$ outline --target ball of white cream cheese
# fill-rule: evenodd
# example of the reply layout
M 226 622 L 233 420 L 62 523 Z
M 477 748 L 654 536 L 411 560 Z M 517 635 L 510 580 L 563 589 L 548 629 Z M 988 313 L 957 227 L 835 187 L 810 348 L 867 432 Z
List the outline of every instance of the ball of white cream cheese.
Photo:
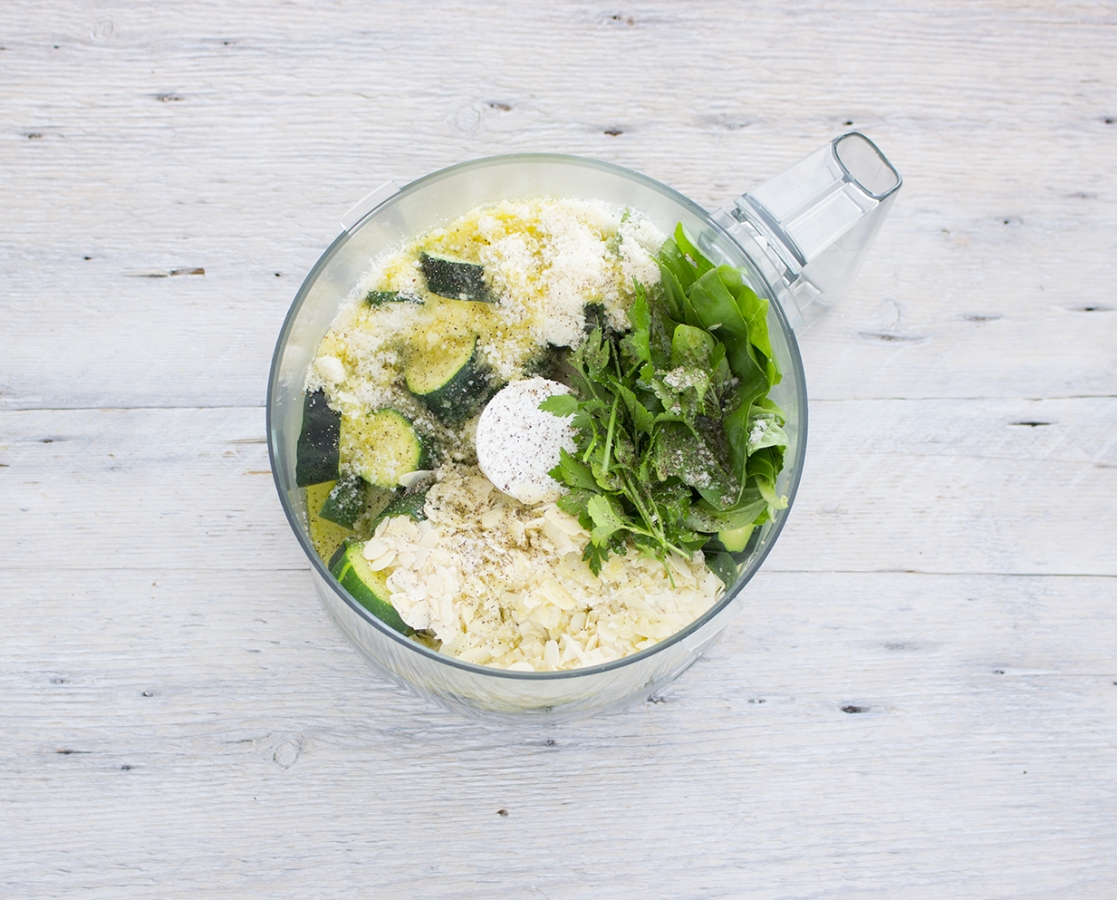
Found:
M 538 409 L 539 405 L 550 396 L 570 393 L 570 388 L 539 376 L 508 384 L 493 397 L 481 414 L 476 433 L 476 448 L 481 471 L 498 489 L 523 503 L 532 505 L 556 500 L 566 490 L 547 473 L 560 462 L 560 449 L 575 451 L 574 433 L 568 417 L 561 417 Z

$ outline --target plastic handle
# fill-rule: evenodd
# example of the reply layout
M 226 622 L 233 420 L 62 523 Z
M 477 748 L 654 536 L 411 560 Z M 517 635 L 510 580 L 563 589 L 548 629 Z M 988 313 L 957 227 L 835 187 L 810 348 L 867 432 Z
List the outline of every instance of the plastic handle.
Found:
M 858 269 L 903 179 L 875 144 L 859 132 L 850 132 L 837 138 L 756 189 L 739 197 L 728 215 L 730 232 L 743 243 L 759 246 L 795 308 L 785 310 L 793 321 L 803 321 L 811 304 L 830 306 L 839 300 Z
M 781 237 L 801 266 L 809 265 L 900 187 L 901 177 L 874 144 L 860 133 L 852 132 L 844 135 L 740 199 L 737 204 L 747 204 Z

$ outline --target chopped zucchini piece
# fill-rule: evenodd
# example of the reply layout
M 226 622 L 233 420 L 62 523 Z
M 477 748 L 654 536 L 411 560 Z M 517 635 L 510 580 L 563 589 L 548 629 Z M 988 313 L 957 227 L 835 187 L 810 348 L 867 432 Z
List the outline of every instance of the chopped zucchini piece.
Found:
M 330 569 L 340 584 L 354 599 L 389 626 L 405 635 L 412 632 L 390 602 L 390 592 L 386 585 L 387 573 L 372 570 L 362 554 L 363 544 L 355 541 L 340 548 L 330 561 Z
M 321 559 L 328 560 L 345 541 L 353 535 L 352 530 L 322 517 L 319 511 L 323 506 L 335 483 L 331 481 L 306 487 L 308 533 L 313 546 Z
M 724 547 L 726 551 L 733 553 L 742 552 L 747 545 L 755 526 L 751 524 L 739 528 L 730 530 L 720 531 L 717 534 L 718 539 Z
M 340 414 L 329 408 L 324 390 L 311 391 L 305 395 L 302 425 L 296 448 L 296 485 L 302 487 L 334 480 L 338 477 Z
M 474 336 L 466 340 L 449 339 L 423 353 L 413 352 L 405 363 L 404 374 L 408 390 L 422 401 L 443 423 L 453 424 L 461 421 L 473 414 L 489 395 L 490 383 L 489 372 L 478 354 L 478 338 Z
M 347 472 L 357 475 L 375 487 L 392 488 L 398 486 L 400 476 L 418 469 L 427 468 L 428 454 L 425 443 L 409 419 L 394 409 L 381 409 L 366 415 L 346 415 L 341 418 L 340 439 L 340 450 Z
M 442 255 L 423 252 L 420 256 L 420 263 L 427 280 L 428 289 L 433 293 L 448 298 L 471 301 L 492 302 L 497 298 L 492 297 L 484 280 L 484 269 L 482 265 L 465 261 Z
M 349 476 L 338 480 L 321 507 L 319 514 L 322 518 L 351 529 L 364 510 L 368 499 L 368 486 L 364 480 L 358 476 Z
M 424 508 L 427 490 L 412 493 L 408 492 L 397 495 L 376 517 L 372 525 L 373 531 L 383 519 L 405 515 L 417 521 L 426 519 Z
M 368 292 L 365 299 L 370 306 L 378 306 L 388 303 L 402 303 L 406 302 L 422 304 L 422 299 L 412 294 L 398 291 L 385 291 L 373 290 Z

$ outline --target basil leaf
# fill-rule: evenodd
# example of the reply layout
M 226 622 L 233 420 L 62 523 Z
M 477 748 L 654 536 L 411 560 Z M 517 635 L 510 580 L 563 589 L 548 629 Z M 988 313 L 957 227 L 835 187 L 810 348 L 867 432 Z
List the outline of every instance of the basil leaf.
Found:
M 767 316 L 769 304 L 767 300 L 761 298 L 747 285 L 742 284 L 736 295 L 736 302 L 743 317 L 749 325 L 751 341 L 757 349 L 763 353 L 766 358 L 771 358 L 773 354 L 767 327 Z
M 779 447 L 772 446 L 761 449 L 749 457 L 748 466 L 748 475 L 767 502 L 770 511 L 786 508 L 787 504 L 787 497 L 776 494 L 776 481 L 783 464 L 783 450 Z
M 730 267 L 720 267 L 709 271 L 696 281 L 688 299 L 703 327 L 714 334 L 726 346 L 726 358 L 733 373 L 749 391 L 756 390 L 758 395 L 767 391 L 769 384 L 766 371 L 755 359 L 749 339 L 748 325 L 729 290 L 722 279 L 722 270 Z
M 736 501 L 740 491 L 736 478 L 720 464 L 718 457 L 702 435 L 698 434 L 682 422 L 665 422 L 657 428 L 654 445 L 653 459 L 658 478 L 663 481 L 673 477 L 695 488 L 706 501 L 718 508 L 728 508 Z
M 698 531 L 714 534 L 720 531 L 729 531 L 755 523 L 758 518 L 767 512 L 768 502 L 762 497 L 757 489 L 753 488 L 746 491 L 746 500 L 727 510 L 718 510 L 705 501 L 699 501 L 691 506 L 685 521 L 688 526 Z
M 783 429 L 780 419 L 775 413 L 768 411 L 754 412 L 749 419 L 748 427 L 747 450 L 750 455 L 761 449 L 768 447 L 788 447 L 788 437 Z
M 708 367 L 711 355 L 718 344 L 717 340 L 703 328 L 698 328 L 684 324 L 678 324 L 674 330 L 671 343 L 671 361 L 674 366 Z

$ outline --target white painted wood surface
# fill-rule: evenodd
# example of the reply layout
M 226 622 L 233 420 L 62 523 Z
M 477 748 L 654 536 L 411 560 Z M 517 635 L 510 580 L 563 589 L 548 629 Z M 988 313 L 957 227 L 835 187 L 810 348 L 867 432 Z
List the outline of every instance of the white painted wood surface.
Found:
M 429 3 L 5 2 L 0 9 L 0 835 L 0 897 L 402 897 L 1111 898 L 1117 896 L 1117 65 L 1117 3 L 1024 2 L 867 4 L 856 2 Z M 807 472 L 786 533 L 750 590 L 746 610 L 702 661 L 661 695 L 627 713 L 557 727 L 480 725 L 432 708 L 376 679 L 326 620 L 273 491 L 263 439 L 263 394 L 270 352 L 288 303 L 349 205 L 384 180 L 491 153 L 536 150 L 582 153 L 638 168 L 715 208 L 850 126 L 878 140 L 907 182 L 849 300 L 801 338 L 812 402 Z

